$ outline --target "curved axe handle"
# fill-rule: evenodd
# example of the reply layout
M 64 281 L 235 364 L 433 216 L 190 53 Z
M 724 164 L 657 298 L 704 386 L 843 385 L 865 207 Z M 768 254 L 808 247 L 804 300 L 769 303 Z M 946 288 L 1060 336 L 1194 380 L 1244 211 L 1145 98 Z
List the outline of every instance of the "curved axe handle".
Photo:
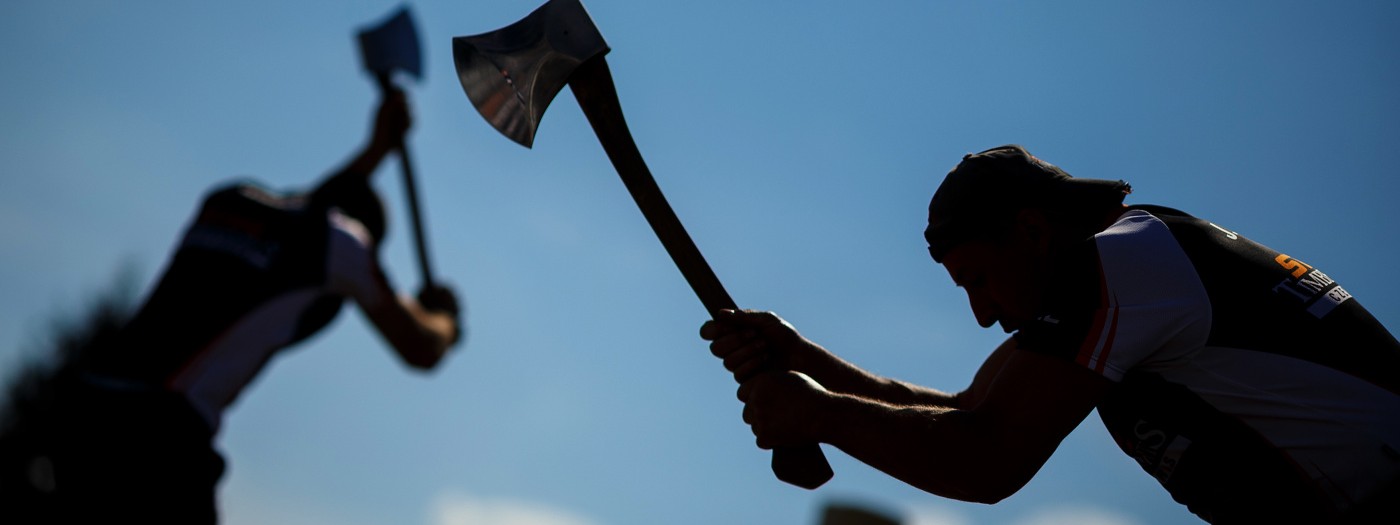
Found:
M 430 261 L 427 250 L 426 242 L 417 193 L 414 173 L 406 143 L 399 146 L 399 154 L 405 187 L 405 192 L 409 205 L 417 254 L 424 288 L 430 288 L 436 285 L 430 266 Z
M 404 192 L 408 202 L 417 255 L 424 288 L 430 288 L 435 285 L 428 255 L 414 172 L 406 140 L 399 143 L 397 147 L 401 165 L 401 170 L 405 187 Z M 376 80 L 381 90 L 382 95 L 387 97 L 391 89 L 395 89 L 387 73 L 376 74 Z
M 675 263 L 712 317 L 720 310 L 738 308 L 724 288 L 669 205 L 646 165 L 626 125 L 609 69 L 601 54 L 582 63 L 571 75 L 569 85 L 611 161 L 645 217 Z M 772 468 L 779 480 L 804 488 L 816 489 L 834 475 L 818 443 L 773 449 Z

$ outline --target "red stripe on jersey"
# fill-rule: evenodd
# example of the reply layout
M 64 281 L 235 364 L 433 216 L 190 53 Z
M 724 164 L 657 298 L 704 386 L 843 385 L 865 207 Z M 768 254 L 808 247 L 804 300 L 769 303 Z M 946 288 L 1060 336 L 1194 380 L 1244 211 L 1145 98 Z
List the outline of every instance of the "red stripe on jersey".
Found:
M 1079 344 L 1079 352 L 1074 362 L 1102 375 L 1113 348 L 1113 338 L 1119 331 L 1119 307 L 1115 295 L 1109 295 L 1109 284 L 1101 269 L 1099 269 L 1099 307 L 1093 314 L 1093 321 L 1084 337 L 1084 343 Z
M 1095 310 L 1093 322 L 1085 333 L 1085 338 L 1077 355 L 1076 362 L 1090 369 L 1094 369 L 1093 360 L 1104 330 L 1105 324 L 1109 322 L 1109 316 L 1115 313 L 1110 304 L 1105 277 L 1100 267 L 1100 307 Z M 1114 322 L 1116 325 L 1116 314 L 1115 316 Z
M 1095 358 L 1096 362 L 1095 371 L 1101 374 L 1103 373 L 1110 354 L 1112 350 L 1119 318 L 1119 309 L 1115 299 L 1111 315 L 1111 323 L 1107 334 L 1098 353 Z

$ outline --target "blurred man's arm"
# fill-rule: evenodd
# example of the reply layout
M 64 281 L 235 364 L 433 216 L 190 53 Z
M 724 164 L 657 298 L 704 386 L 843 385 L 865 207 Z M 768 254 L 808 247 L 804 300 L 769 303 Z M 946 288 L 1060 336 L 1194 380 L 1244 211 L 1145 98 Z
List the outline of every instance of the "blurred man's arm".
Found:
M 426 370 L 435 367 L 450 348 L 460 340 L 461 331 L 455 296 L 450 289 L 439 287 L 424 291 L 418 300 L 412 297 L 395 295 L 386 282 L 382 280 L 384 287 L 380 291 L 387 300 L 381 300 L 371 304 L 362 304 L 362 309 L 367 317 L 405 363 L 417 369 Z

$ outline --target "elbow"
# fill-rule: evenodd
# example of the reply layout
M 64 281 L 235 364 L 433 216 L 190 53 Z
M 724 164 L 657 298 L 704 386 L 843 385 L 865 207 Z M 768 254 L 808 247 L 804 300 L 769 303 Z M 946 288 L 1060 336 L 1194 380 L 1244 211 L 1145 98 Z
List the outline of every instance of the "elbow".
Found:
M 1001 482 L 999 483 L 990 483 L 979 486 L 970 487 L 961 499 L 968 502 L 992 505 L 998 503 L 1016 493 L 1025 483 L 1011 483 Z
M 1025 483 L 1004 480 L 976 479 L 986 477 L 980 474 L 973 474 L 963 478 L 961 483 L 957 483 L 956 487 L 925 488 L 925 491 L 935 495 L 972 503 L 991 505 L 996 504 L 1016 493 Z
M 955 478 L 936 487 L 922 487 L 925 491 L 935 495 L 972 503 L 991 505 L 998 503 L 1019 491 L 1028 480 L 1006 475 L 1005 473 L 986 468 L 980 469 L 969 468 Z
M 424 329 L 412 340 L 397 346 L 399 354 L 405 364 L 417 372 L 427 372 L 436 368 L 454 345 L 458 343 L 459 339 L 454 325 L 453 331 L 449 333 L 439 330 Z
M 400 353 L 403 362 L 411 369 L 416 372 L 426 373 L 435 369 L 442 360 L 446 352 L 445 349 L 424 349 Z
M 1006 499 L 1023 488 L 1038 471 L 1048 454 L 1026 453 L 1017 433 L 1004 432 L 1000 427 L 983 425 L 974 412 L 959 411 L 951 413 L 961 417 L 969 430 L 963 437 L 967 439 L 954 449 L 961 451 L 938 465 L 931 471 L 944 473 L 940 491 L 929 491 L 938 495 L 964 501 L 991 505 Z
M 1015 494 L 1033 478 L 1042 463 L 1025 458 L 1016 458 L 1012 457 L 979 466 L 969 466 L 965 471 L 963 487 L 963 500 L 976 503 L 995 504 Z
M 999 503 L 1019 490 L 1020 486 L 988 480 L 974 479 L 984 477 L 979 474 L 971 474 L 933 483 L 921 483 L 905 479 L 912 485 L 930 494 L 941 497 L 972 503 L 991 505 Z
M 420 373 L 426 373 L 430 372 L 436 368 L 438 360 L 434 359 L 405 359 L 405 363 L 412 371 Z

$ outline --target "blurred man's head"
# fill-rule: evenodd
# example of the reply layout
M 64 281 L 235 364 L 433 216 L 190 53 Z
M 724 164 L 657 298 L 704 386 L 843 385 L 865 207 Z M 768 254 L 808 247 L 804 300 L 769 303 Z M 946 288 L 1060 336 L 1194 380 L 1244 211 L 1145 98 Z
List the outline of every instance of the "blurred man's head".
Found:
M 387 223 L 385 210 L 382 201 L 365 177 L 347 176 L 339 176 L 329 180 L 314 190 L 309 197 L 311 205 L 321 208 L 336 208 L 343 214 L 360 222 L 366 229 L 377 244 L 382 242 L 386 233 Z

